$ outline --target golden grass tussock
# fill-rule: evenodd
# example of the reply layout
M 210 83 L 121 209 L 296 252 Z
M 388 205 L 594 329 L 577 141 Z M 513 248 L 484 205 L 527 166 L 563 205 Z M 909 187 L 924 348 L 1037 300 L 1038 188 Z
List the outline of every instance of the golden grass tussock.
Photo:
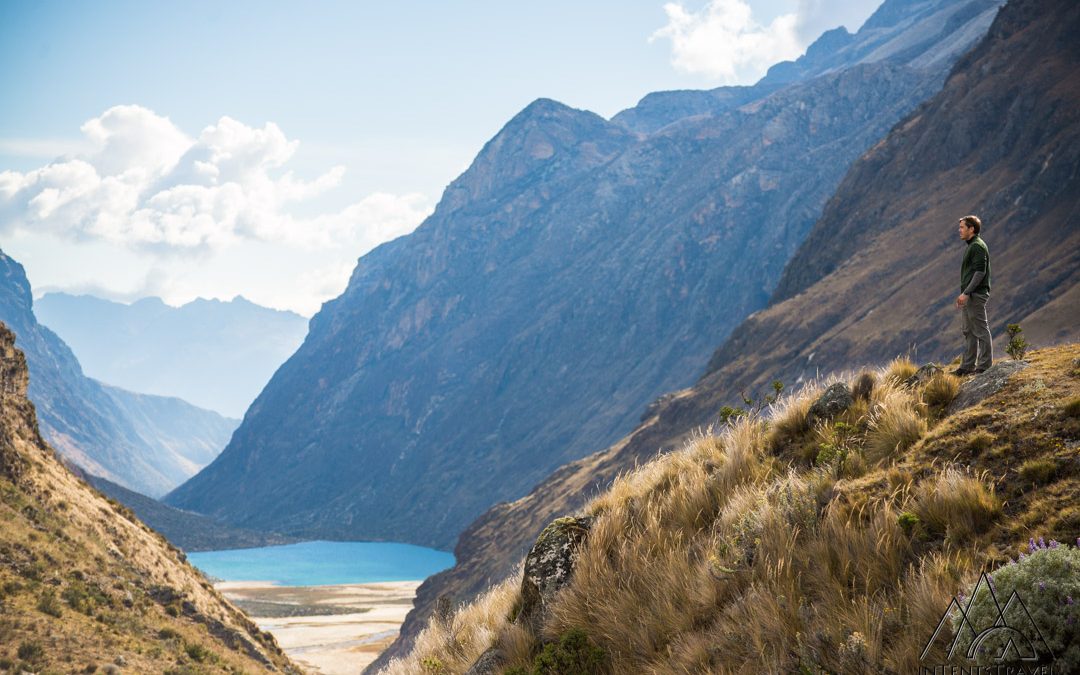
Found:
M 632 673 L 791 672 L 912 672 L 948 601 L 1003 555 L 995 542 L 1026 541 L 1029 533 L 1006 523 L 992 473 L 941 461 L 969 447 L 971 412 L 955 421 L 941 421 L 927 412 L 955 398 L 954 378 L 942 377 L 912 388 L 902 384 L 916 370 L 911 362 L 900 358 L 879 371 L 855 375 L 849 384 L 860 393 L 848 411 L 810 427 L 805 414 L 822 390 L 820 384 L 781 399 L 767 415 L 739 417 L 715 434 L 701 433 L 682 448 L 623 475 L 583 509 L 595 519 L 577 554 L 571 579 L 548 606 L 547 618 L 537 635 L 511 621 L 519 599 L 518 574 L 442 624 L 435 620 L 421 636 L 409 661 L 397 662 L 391 672 L 464 672 L 485 649 L 497 645 L 507 668 L 530 673 L 541 648 L 581 632 L 604 655 L 603 666 L 589 672 Z M 1033 457 L 1017 472 L 1040 484 L 1069 475 L 1059 464 Z M 1037 499 L 1020 493 L 1010 497 L 1010 509 L 1035 508 Z M 819 453 L 810 464 L 799 454 L 809 447 Z M 858 471 L 840 470 L 849 458 Z M 1072 419 L 1061 415 L 1064 430 Z
M 888 364 L 882 372 L 881 380 L 895 384 L 902 383 L 916 373 L 918 368 L 911 360 L 905 357 L 898 357 Z
M 808 412 L 821 389 L 817 387 L 808 387 L 797 395 L 791 395 L 783 397 L 772 406 L 772 413 L 769 419 L 767 440 L 770 451 L 777 452 L 780 448 L 793 443 L 807 433 L 810 429 L 808 418 Z
M 879 463 L 896 458 L 922 438 L 928 429 L 927 421 L 919 412 L 911 395 L 896 386 L 883 386 L 875 390 L 868 425 L 869 431 L 867 435 L 864 450 L 866 458 L 870 463 Z
M 949 373 L 942 372 L 934 375 L 926 384 L 922 392 L 923 401 L 930 407 L 944 408 L 956 398 L 959 392 L 961 383 L 959 378 Z
M 524 629 L 509 622 L 519 597 L 520 573 L 496 586 L 446 619 L 433 618 L 428 625 L 417 637 L 413 652 L 406 658 L 393 660 L 384 671 L 389 675 L 414 675 L 421 672 L 439 675 L 464 672 L 488 648 L 497 643 L 504 649 L 523 644 Z M 531 640 L 524 640 L 528 644 L 531 648 Z
M 922 482 L 915 488 L 910 509 L 932 533 L 944 533 L 947 539 L 963 540 L 988 529 L 1001 513 L 1001 503 L 994 493 L 993 487 L 988 485 L 987 476 L 978 477 L 954 467 L 948 467 L 940 474 Z

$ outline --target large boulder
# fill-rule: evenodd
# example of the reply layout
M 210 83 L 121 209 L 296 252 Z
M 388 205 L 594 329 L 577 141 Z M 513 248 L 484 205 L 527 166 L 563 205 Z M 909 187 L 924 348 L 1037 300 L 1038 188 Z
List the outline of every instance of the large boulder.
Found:
M 528 627 L 537 634 L 546 617 L 546 609 L 558 591 L 569 583 L 579 548 L 586 538 L 594 519 L 587 516 L 557 518 L 542 531 L 526 558 L 521 589 L 521 608 L 515 621 Z
M 999 361 L 985 371 L 966 381 L 961 385 L 958 395 L 948 407 L 948 413 L 951 414 L 969 407 L 985 399 L 1000 390 L 1011 376 L 1029 365 L 1026 361 Z

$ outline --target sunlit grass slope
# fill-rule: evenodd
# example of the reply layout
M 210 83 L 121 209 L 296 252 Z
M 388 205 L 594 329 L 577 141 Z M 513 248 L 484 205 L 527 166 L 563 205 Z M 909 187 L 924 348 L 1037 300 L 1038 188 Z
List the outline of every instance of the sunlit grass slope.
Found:
M 1080 344 L 1029 353 L 1030 366 L 1011 376 L 1003 388 L 975 405 L 947 414 L 962 382 L 944 373 L 906 385 L 916 366 L 901 359 L 880 369 L 834 378 L 782 400 L 759 415 L 743 416 L 622 477 L 583 510 L 596 518 L 578 551 L 570 583 L 555 596 L 538 633 L 513 620 L 521 605 L 518 574 L 467 606 L 433 619 L 408 658 L 391 663 L 391 673 L 461 673 L 494 646 L 505 672 L 703 673 L 708 672 L 917 672 L 919 656 L 953 595 L 970 588 L 980 571 L 993 570 L 1028 548 L 1029 537 L 1074 541 L 1080 532 Z M 826 387 L 837 380 L 848 383 L 855 402 L 838 416 L 810 423 L 807 412 Z

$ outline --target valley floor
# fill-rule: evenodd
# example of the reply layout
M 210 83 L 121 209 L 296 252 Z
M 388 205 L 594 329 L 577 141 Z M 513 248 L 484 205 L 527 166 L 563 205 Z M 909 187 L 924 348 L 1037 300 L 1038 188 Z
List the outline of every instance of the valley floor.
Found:
M 232 602 L 242 609 L 264 630 L 271 632 L 286 653 L 309 672 L 327 675 L 352 675 L 361 673 L 394 639 L 412 604 L 419 581 L 301 587 L 279 586 L 270 583 L 237 581 L 216 583 L 216 588 Z

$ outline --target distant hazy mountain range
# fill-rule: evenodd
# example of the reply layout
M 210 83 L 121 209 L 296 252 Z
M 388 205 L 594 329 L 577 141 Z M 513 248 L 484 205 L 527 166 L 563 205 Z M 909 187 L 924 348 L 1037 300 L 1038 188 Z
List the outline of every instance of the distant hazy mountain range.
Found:
M 1080 340 L 1080 101 L 1080 53 L 1073 38 L 1080 30 L 1080 6 L 1070 0 L 1014 0 L 1004 7 L 983 42 L 960 60 L 940 93 L 906 118 L 853 165 L 804 243 L 790 262 L 768 307 L 745 320 L 716 352 L 706 372 L 694 386 L 656 401 L 633 432 L 608 448 L 559 468 L 521 499 L 493 507 L 467 527 L 455 550 L 458 565 L 424 582 L 398 642 L 377 663 L 406 651 L 441 596 L 463 601 L 511 573 L 540 530 L 554 518 L 573 513 L 618 475 L 686 443 L 700 428 L 715 423 L 722 405 L 740 405 L 740 391 L 760 395 L 775 378 L 792 386 L 817 374 L 881 363 L 910 352 L 922 361 L 946 361 L 961 350 L 960 326 L 952 302 L 959 292 L 959 266 L 963 248 L 954 227 L 958 217 L 974 211 L 983 216 L 993 262 L 993 287 L 988 310 L 999 359 L 1005 359 L 1006 323 L 1021 323 L 1028 340 L 1037 346 Z M 1022 462 L 1028 450 L 1017 445 L 1011 461 Z
M 30 372 L 29 399 L 35 404 L 43 435 L 63 456 L 91 474 L 103 477 L 146 495 L 158 497 L 195 473 L 224 447 L 238 421 L 192 405 L 180 399 L 133 393 L 86 377 L 70 348 L 53 332 L 36 321 L 30 284 L 21 265 L 0 251 L 0 320 L 16 333 L 18 347 L 25 353 Z
M 230 417 L 240 418 L 278 367 L 298 348 L 307 332 L 307 320 L 296 313 L 265 308 L 238 297 L 228 302 L 198 299 L 180 307 L 171 307 L 153 296 L 128 305 L 85 295 L 75 296 L 62 293 L 48 293 L 35 302 L 35 315 L 71 346 L 88 376 L 133 391 L 176 397 Z
M 523 494 L 558 466 L 609 444 L 629 431 L 655 396 L 693 383 L 714 350 L 746 316 L 765 307 L 789 260 L 800 247 L 852 162 L 940 87 L 951 63 L 985 32 L 1001 3 L 989 0 L 890 0 L 855 34 L 831 30 L 797 62 L 779 65 L 758 86 L 656 94 L 610 120 L 542 98 L 527 107 L 486 144 L 467 171 L 449 185 L 434 213 L 412 234 L 380 247 L 361 258 L 345 293 L 317 313 L 302 347 L 273 377 L 218 460 L 167 498 L 170 503 L 244 526 L 326 538 L 393 539 L 448 548 L 467 523 L 491 504 Z

